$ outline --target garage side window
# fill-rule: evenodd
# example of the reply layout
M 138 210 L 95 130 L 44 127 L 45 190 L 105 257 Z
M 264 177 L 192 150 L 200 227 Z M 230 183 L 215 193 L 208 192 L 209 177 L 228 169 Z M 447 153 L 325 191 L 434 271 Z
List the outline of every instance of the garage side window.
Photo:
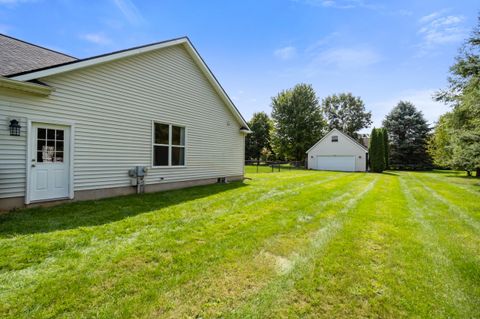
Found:
M 153 142 L 153 166 L 163 167 L 168 166 L 185 166 L 185 127 L 161 123 L 154 123 Z
M 331 139 L 332 142 L 338 142 L 338 136 L 332 136 Z

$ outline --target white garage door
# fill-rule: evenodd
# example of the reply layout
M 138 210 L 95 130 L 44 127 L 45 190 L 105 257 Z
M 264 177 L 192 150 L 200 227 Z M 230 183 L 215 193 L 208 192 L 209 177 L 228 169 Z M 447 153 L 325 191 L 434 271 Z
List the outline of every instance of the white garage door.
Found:
M 317 164 L 316 168 L 320 170 L 345 171 L 355 171 L 355 156 L 317 156 Z

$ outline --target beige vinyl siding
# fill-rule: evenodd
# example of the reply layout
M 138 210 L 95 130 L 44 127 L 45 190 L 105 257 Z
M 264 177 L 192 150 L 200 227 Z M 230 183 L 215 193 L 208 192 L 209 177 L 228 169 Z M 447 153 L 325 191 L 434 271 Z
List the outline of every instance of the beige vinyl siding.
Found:
M 40 79 L 56 89 L 49 97 L 39 97 L 5 92 L 0 94 L 0 125 L 8 125 L 7 117 L 13 117 L 21 119 L 22 137 L 10 137 L 6 128 L 1 126 L 0 139 L 2 151 L 0 158 L 0 197 L 23 196 L 25 188 L 26 127 L 28 118 L 48 118 L 75 121 L 74 178 L 74 191 L 101 188 L 119 187 L 131 185 L 127 170 L 136 165 L 152 166 L 152 120 L 186 127 L 186 167 L 150 168 L 146 180 L 147 184 L 172 182 L 243 174 L 243 135 L 239 132 L 240 124 L 215 91 L 210 83 L 182 46 L 178 45 L 83 69 Z
M 4 89 L 0 89 L 0 198 L 22 196 L 25 188 L 26 174 L 25 170 L 26 150 L 26 130 L 27 124 L 24 118 L 10 117 L 12 110 L 11 103 L 2 98 L 2 95 L 8 91 Z M 18 120 L 21 127 L 21 136 L 9 136 L 9 121 L 14 118 Z

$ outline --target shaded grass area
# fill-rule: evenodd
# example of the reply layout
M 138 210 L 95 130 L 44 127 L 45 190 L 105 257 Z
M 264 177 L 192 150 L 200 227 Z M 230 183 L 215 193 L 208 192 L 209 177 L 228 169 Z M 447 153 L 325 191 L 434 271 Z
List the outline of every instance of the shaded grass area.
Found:
M 372 174 L 305 171 L 283 171 L 279 173 L 254 173 L 247 182 L 214 185 L 161 193 L 68 204 L 51 208 L 35 208 L 0 216 L 0 318 L 93 317 L 181 318 L 186 317 L 279 318 L 389 317 L 476 318 L 480 312 L 480 197 L 475 180 L 462 178 L 453 173 L 390 172 L 386 174 Z
M 287 164 L 283 164 L 279 165 L 275 164 L 272 169 L 272 166 L 264 165 L 246 165 L 245 168 L 245 172 L 246 174 L 267 173 L 275 173 L 287 171 L 298 170 L 305 170 L 305 168 L 303 167 L 295 167 Z

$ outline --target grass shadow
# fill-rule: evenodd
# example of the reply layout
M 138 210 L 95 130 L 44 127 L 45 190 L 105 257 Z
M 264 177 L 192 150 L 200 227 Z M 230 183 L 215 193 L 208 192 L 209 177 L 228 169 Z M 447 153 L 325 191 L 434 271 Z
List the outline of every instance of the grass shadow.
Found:
M 122 196 L 98 200 L 74 202 L 51 207 L 39 207 L 23 209 L 0 215 L 0 237 L 7 237 L 17 235 L 51 232 L 53 231 L 73 229 L 80 227 L 96 226 L 110 223 L 129 217 L 179 204 L 247 186 L 242 182 L 233 182 L 226 184 L 216 184 L 162 192 Z

